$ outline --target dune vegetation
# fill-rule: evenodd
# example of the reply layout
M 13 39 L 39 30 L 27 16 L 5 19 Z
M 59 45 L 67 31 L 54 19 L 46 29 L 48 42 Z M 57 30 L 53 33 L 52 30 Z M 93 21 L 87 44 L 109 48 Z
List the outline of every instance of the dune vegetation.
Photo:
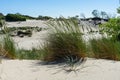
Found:
M 64 19 L 64 18 L 60 20 L 55 20 L 57 19 L 48 22 L 47 25 L 50 27 L 48 31 L 48 36 L 46 39 L 46 41 L 42 47 L 37 49 L 33 48 L 32 50 L 27 50 L 16 48 L 13 39 L 7 33 L 5 29 L 8 28 L 2 23 L 4 22 L 0 21 L 0 26 L 2 30 L 3 28 L 5 32 L 6 32 L 2 39 L 0 43 L 0 55 L 11 59 L 35 59 L 42 60 L 46 62 L 57 62 L 55 63 L 64 62 L 68 62 L 75 63 L 79 61 L 83 62 L 84 61 L 86 57 L 101 59 L 120 60 L 120 49 L 119 51 L 120 45 L 120 40 L 117 38 L 119 37 L 118 33 L 116 34 L 113 33 L 111 34 L 117 36 L 117 37 L 109 35 L 106 37 L 102 37 L 98 39 L 94 38 L 87 41 L 84 39 L 83 38 L 83 32 L 81 32 L 81 26 L 79 25 L 77 20 L 71 19 Z M 100 27 L 101 32 L 103 32 L 109 34 L 111 33 L 110 31 L 112 30 L 112 32 L 115 31 L 117 29 L 119 33 L 119 25 L 116 26 L 118 23 L 112 24 L 115 20 L 117 22 L 120 20 L 112 19 L 112 21 L 108 22 L 107 23 L 102 25 L 102 27 Z M 104 28 L 103 25 L 106 25 Z M 93 32 L 90 33 L 94 33 L 94 30 Z M 114 26 L 115 24 L 115 27 Z M 110 26 L 112 27 L 109 27 Z

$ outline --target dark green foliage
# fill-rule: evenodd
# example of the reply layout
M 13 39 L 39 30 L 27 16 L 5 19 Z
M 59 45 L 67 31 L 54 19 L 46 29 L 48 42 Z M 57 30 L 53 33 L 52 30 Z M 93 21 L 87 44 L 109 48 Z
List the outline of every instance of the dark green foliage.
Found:
M 117 8 L 117 13 L 120 14 L 120 7 Z
M 5 21 L 4 20 L 0 20 L 0 28 L 2 29 L 5 25 Z
M 0 15 L 0 20 L 5 19 L 5 17 L 1 12 Z
M 26 18 L 23 16 L 19 14 L 7 14 L 5 18 L 7 22 L 8 21 L 26 21 Z
M 92 13 L 93 16 L 96 17 L 100 17 L 100 14 L 98 10 L 93 10 Z
M 37 20 L 38 19 L 39 20 L 45 20 L 54 19 L 52 17 L 46 16 L 40 16 L 42 15 L 38 16 Z

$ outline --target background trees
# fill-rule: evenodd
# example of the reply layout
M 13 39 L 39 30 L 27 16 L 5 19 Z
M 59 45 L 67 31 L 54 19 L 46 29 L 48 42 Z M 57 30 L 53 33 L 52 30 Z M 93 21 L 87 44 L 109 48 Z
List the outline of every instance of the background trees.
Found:
M 117 8 L 117 13 L 120 14 L 120 7 Z M 120 0 L 119 0 L 119 4 L 120 4 Z
M 7 21 L 26 21 L 28 19 L 34 19 L 41 20 L 45 20 L 54 19 L 52 17 L 48 16 L 41 16 L 41 15 L 37 17 L 33 17 L 28 15 L 23 15 L 19 13 L 13 14 L 10 13 L 5 16 L 1 13 L 0 14 L 0 20 L 3 19 L 5 19 Z
M 98 10 L 93 10 L 92 13 L 93 16 L 96 17 L 100 17 L 100 14 Z
M 117 13 L 120 14 L 120 7 L 117 8 Z
M 7 14 L 5 18 L 7 22 L 8 21 L 26 21 L 26 18 L 20 14 Z
M 109 15 L 104 11 L 100 11 L 100 12 L 97 10 L 93 10 L 92 13 L 93 16 L 96 17 L 97 17 L 105 19 L 109 19 Z
M 36 18 L 39 20 L 48 20 L 53 18 L 49 16 L 44 16 L 40 15 Z

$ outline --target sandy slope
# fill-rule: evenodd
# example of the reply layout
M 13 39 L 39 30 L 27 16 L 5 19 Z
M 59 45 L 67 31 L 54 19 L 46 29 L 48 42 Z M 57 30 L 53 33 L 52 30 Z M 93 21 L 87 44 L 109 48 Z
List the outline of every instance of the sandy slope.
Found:
M 51 65 L 45 65 L 41 64 L 41 61 L 33 60 L 3 60 L 1 65 L 0 63 L 0 80 L 120 80 L 120 62 L 111 61 L 105 60 L 99 60 L 89 59 L 81 66 L 77 66 L 77 70 L 75 72 L 73 71 L 70 72 L 66 71 L 64 65 L 57 64 Z
M 14 40 L 16 44 L 16 46 L 20 48 L 21 50 L 21 48 L 29 50 L 30 49 L 35 48 L 39 48 L 41 44 L 44 44 L 46 36 L 47 36 L 47 30 L 43 30 L 45 31 L 35 32 L 34 31 L 32 37 L 28 37 L 26 36 L 22 38 L 17 36 L 12 38 L 14 39 Z
M 15 42 L 17 47 L 27 49 L 32 49 L 33 47 L 36 48 L 37 48 L 41 45 L 39 44 L 44 44 L 45 39 L 44 41 L 44 39 L 47 35 L 47 31 L 45 30 L 38 32 L 33 32 L 33 33 L 32 37 L 26 37 L 22 38 L 18 37 L 13 37 L 13 38 Z M 26 20 L 28 21 L 16 22 L 8 22 L 6 23 L 8 27 L 26 27 L 24 26 L 31 27 L 36 27 L 36 26 L 44 28 L 48 28 L 46 24 L 45 25 L 46 21 L 36 20 Z M 86 25 L 85 27 L 84 25 L 84 30 L 85 34 L 83 37 L 87 42 L 90 38 L 93 38 L 91 37 L 97 38 L 101 37 L 101 34 L 97 33 L 91 34 L 85 32 L 88 32 L 90 29 L 89 27 L 91 26 Z M 99 29 L 96 27 L 91 27 L 91 29 L 92 29 L 96 31 Z M 82 23 L 85 25 L 87 23 Z M 89 30 L 87 30 L 88 28 Z
M 44 23 L 47 21 L 35 20 L 26 20 L 28 21 L 24 21 L 10 22 L 6 22 L 6 26 L 9 27 L 24 27 L 28 26 L 29 27 L 37 27 L 35 26 L 40 27 L 46 27 L 46 25 Z
M 32 37 L 28 37 L 26 36 L 22 38 L 17 36 L 12 38 L 14 39 L 14 40 L 16 44 L 16 46 L 20 48 L 21 50 L 21 48 L 26 49 L 39 48 L 39 47 L 42 43 L 43 45 L 45 40 L 44 41 L 45 36 L 46 38 L 47 30 L 43 30 L 39 32 L 33 32 Z M 7 27 L 27 27 L 25 26 L 30 27 L 37 27 L 35 26 L 40 27 L 43 28 L 41 29 L 47 28 L 46 21 L 36 20 L 26 20 L 28 21 L 14 22 L 6 22 Z

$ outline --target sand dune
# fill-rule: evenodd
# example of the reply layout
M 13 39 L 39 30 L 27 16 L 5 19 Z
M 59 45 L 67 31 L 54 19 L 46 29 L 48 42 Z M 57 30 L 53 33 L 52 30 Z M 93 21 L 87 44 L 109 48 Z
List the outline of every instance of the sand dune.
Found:
M 38 60 L 2 60 L 2 63 L 0 65 L 0 80 L 120 80 L 120 75 L 119 77 L 120 71 L 120 62 L 111 61 L 107 60 L 101 60 L 103 59 L 98 60 L 92 59 L 87 59 L 87 60 L 83 65 L 79 66 L 77 66 L 76 71 L 67 72 L 65 65 L 61 64 L 47 65 L 42 64 L 42 62 Z
M 120 62 L 118 61 L 105 60 L 99 59 L 98 60 L 94 59 L 87 59 L 87 61 L 83 64 L 76 67 L 75 71 L 69 71 L 69 67 L 67 66 L 66 68 L 65 64 L 53 64 L 55 65 L 50 64 L 48 65 L 42 64 L 42 61 L 38 60 L 7 60 L 3 59 L 1 64 L 0 65 L 0 80 L 120 80 Z M 45 40 L 44 40 L 47 35 L 47 30 L 42 30 L 44 31 L 37 32 L 33 32 L 33 33 L 32 37 L 26 37 L 22 38 L 15 36 L 17 37 L 13 37 L 14 40 L 16 44 L 19 48 L 30 49 L 33 47 L 37 48 L 38 46 L 39 48 L 40 43 L 43 44 Z M 37 22 L 35 21 L 32 22 L 30 21 L 26 22 L 19 22 L 21 23 L 15 22 L 9 22 L 6 24 L 10 27 L 14 27 L 14 26 L 18 27 L 23 26 L 31 26 L 35 27 L 36 26 L 41 27 L 45 27 L 44 22 L 40 21 Z M 83 36 L 87 39 L 88 37 L 88 35 Z M 97 37 L 101 35 L 97 34 L 95 36 Z
M 21 48 L 29 50 L 30 49 L 35 48 L 39 48 L 41 44 L 44 44 L 46 36 L 47 36 L 47 30 L 43 30 L 45 31 L 35 32 L 32 33 L 34 34 L 30 37 L 25 36 L 25 37 L 22 38 L 17 36 L 15 37 L 13 37 L 13 38 L 15 42 L 17 47 L 21 49 Z
M 46 27 L 45 22 L 47 21 L 35 20 L 26 20 L 28 21 L 24 21 L 10 22 L 6 22 L 7 27 L 27 27 L 25 26 L 32 27 L 37 27 L 35 26 L 40 27 L 44 27 L 42 28 Z
M 43 44 L 45 40 L 44 39 L 46 36 L 47 38 L 47 30 L 43 30 L 39 32 L 33 32 L 33 33 L 32 37 L 22 37 L 24 38 L 18 37 L 13 37 L 13 38 L 15 42 L 17 47 L 25 49 L 28 49 L 37 48 L 41 45 L 39 44 Z M 28 21 L 16 22 L 7 22 L 7 26 L 10 27 L 26 27 L 24 26 L 31 27 L 36 27 L 36 26 L 44 28 L 48 28 L 49 27 L 45 24 L 46 22 L 47 21 L 35 20 L 26 20 Z M 86 33 L 90 30 L 87 31 L 87 29 L 90 29 L 89 27 L 90 26 L 84 26 L 84 29 L 85 35 L 82 37 L 86 40 L 88 40 L 94 36 L 96 38 L 97 38 L 101 37 L 101 34 L 97 33 L 93 34 Z M 95 27 L 91 28 L 91 29 L 96 30 L 98 30 L 98 27 Z M 85 23 L 83 24 L 85 25 Z
M 43 44 L 44 43 L 44 39 L 47 33 L 47 30 L 43 30 L 39 32 L 33 32 L 33 33 L 32 37 L 28 37 L 26 36 L 22 38 L 17 36 L 15 37 L 13 37 L 13 38 L 15 42 L 17 47 L 25 49 L 29 49 L 28 50 L 33 48 L 37 48 L 41 45 L 39 44 Z M 28 21 L 24 21 L 18 22 L 19 21 L 15 22 L 6 22 L 6 26 L 9 27 L 40 27 L 44 29 L 44 28 L 48 28 L 47 27 L 46 23 L 45 25 L 46 21 L 36 20 L 26 20 Z

